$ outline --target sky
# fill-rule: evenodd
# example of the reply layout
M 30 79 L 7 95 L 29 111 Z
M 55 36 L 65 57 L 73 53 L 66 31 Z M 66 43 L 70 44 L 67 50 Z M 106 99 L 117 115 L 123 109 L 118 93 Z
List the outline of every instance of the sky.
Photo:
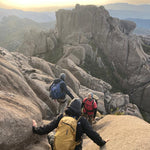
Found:
M 25 10 L 45 8 L 55 8 L 53 9 L 61 8 L 66 7 L 64 8 L 75 6 L 75 4 L 85 5 L 89 4 L 98 5 L 98 6 L 112 3 L 121 3 L 138 4 L 150 4 L 150 0 L 0 0 L 0 6 L 1 8 L 20 9 Z

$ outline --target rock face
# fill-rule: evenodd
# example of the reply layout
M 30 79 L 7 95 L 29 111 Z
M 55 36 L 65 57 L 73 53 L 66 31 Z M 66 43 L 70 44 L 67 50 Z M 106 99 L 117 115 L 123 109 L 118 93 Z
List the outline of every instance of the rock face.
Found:
M 27 143 L 29 144 L 31 142 L 29 138 L 32 134 L 32 130 L 31 126 L 32 122 L 32 119 L 35 119 L 40 121 L 42 118 L 40 110 L 36 101 L 34 101 L 30 98 L 28 98 L 18 95 L 11 93 L 1 91 L 0 94 L 0 100 L 1 104 L 0 109 L 1 116 L 0 123 L 0 135 L 1 139 L 0 140 L 0 146 L 2 150 L 13 149 L 18 149 L 19 147 L 21 148 L 23 144 L 24 144 L 26 145 Z M 26 141 L 26 143 L 26 144 L 25 143 L 24 142 Z
M 54 31 L 50 31 L 49 33 L 43 31 L 39 32 L 35 31 L 36 30 L 32 30 L 30 31 L 25 34 L 24 41 L 20 47 L 18 49 L 19 52 L 21 52 L 27 56 L 40 56 L 38 55 L 42 56 L 43 55 L 44 57 L 44 54 L 50 52 L 54 49 L 57 44 L 57 39 L 56 35 Z
M 114 150 L 118 149 L 125 150 L 129 149 L 132 150 L 141 150 L 139 149 L 149 150 L 150 148 L 149 137 L 150 139 L 150 124 L 147 124 L 149 123 L 143 121 L 143 120 L 133 116 L 116 116 L 108 115 L 98 122 L 94 127 L 95 130 L 100 134 L 103 139 L 109 139 L 108 143 L 100 150 Z M 85 139 L 83 143 L 83 150 L 91 150 L 89 149 L 99 150 L 99 147 L 89 139 Z
M 104 94 L 104 101 L 105 109 L 107 113 L 112 114 L 112 113 L 115 114 L 131 115 L 136 116 L 142 119 L 143 119 L 143 118 L 137 106 L 136 105 L 129 102 L 129 96 L 118 92 L 119 93 L 110 94 L 107 90 Z
M 57 105 L 49 96 L 49 86 L 52 81 L 63 71 L 66 75 L 66 82 L 70 91 L 75 97 L 79 97 L 82 99 L 87 96 L 88 92 L 93 92 L 98 98 L 98 109 L 101 113 L 106 114 L 104 102 L 104 92 L 111 90 L 111 85 L 107 83 L 100 79 L 93 77 L 78 66 L 74 62 L 68 58 L 59 60 L 64 63 L 61 66 L 47 62 L 41 58 L 33 57 L 28 57 L 16 52 L 11 53 L 4 49 L 0 48 L 0 104 L 1 102 L 0 109 L 1 116 L 0 119 L 0 146 L 1 150 L 18 150 L 22 149 L 27 150 L 33 150 L 37 149 L 41 150 L 45 150 L 49 149 L 49 146 L 45 136 L 37 136 L 33 135 L 32 130 L 32 119 L 35 119 L 40 126 L 43 119 L 52 119 L 55 115 L 57 110 Z M 122 106 L 119 108 L 124 110 L 123 107 L 126 107 L 124 100 L 125 99 L 124 95 L 118 96 L 114 96 L 113 94 L 109 96 L 114 101 L 112 106 Z M 134 111 L 131 115 L 135 115 Z M 132 110 L 134 109 L 130 108 Z
M 10 53 L 6 50 L 1 48 L 0 51 L 1 52 L 0 57 L 0 103 L 1 103 L 0 110 L 1 114 L 0 121 L 0 149 L 5 150 L 15 150 L 22 149 L 37 142 L 37 140 L 42 141 L 44 137 L 37 137 L 33 136 L 32 129 L 32 119 L 36 119 L 40 126 L 42 119 L 51 119 L 55 115 L 56 111 L 56 104 L 49 98 L 49 94 L 48 89 L 50 83 L 53 79 L 55 77 L 49 65 L 43 60 L 38 58 L 32 57 L 27 57 L 21 54 L 17 53 Z M 47 142 L 44 144 L 43 142 L 43 150 L 49 147 Z M 36 63 L 39 62 L 39 65 Z
M 88 59 L 92 60 L 98 66 L 97 70 L 107 68 L 107 65 L 102 59 L 101 53 L 108 57 L 109 64 L 113 65 L 114 74 L 117 76 L 124 87 L 128 87 L 130 92 L 132 95 L 132 102 L 137 103 L 145 111 L 149 112 L 149 104 L 148 100 L 149 94 L 149 83 L 147 82 L 149 78 L 147 60 L 148 56 L 142 50 L 140 43 L 136 37 L 130 35 L 130 32 L 134 29 L 135 25 L 134 23 L 117 19 L 110 17 L 107 11 L 103 7 L 89 6 L 83 6 L 77 5 L 74 10 L 59 10 L 56 15 L 57 17 L 57 22 L 58 36 L 56 32 L 44 33 L 45 32 L 37 33 L 31 32 L 24 43 L 20 49 L 26 56 L 16 52 L 10 53 L 6 50 L 0 47 L 0 113 L 2 114 L 0 118 L 0 148 L 3 150 L 18 150 L 22 149 L 29 150 L 37 149 L 42 150 L 50 149 L 46 141 L 45 137 L 36 136 L 32 134 L 32 119 L 35 119 L 38 123 L 39 126 L 43 119 L 52 119 L 56 113 L 57 105 L 49 96 L 49 91 L 48 91 L 50 83 L 63 72 L 65 73 L 67 77 L 66 82 L 70 91 L 73 93 L 74 97 L 78 97 L 83 98 L 87 96 L 88 92 L 92 92 L 99 97 L 98 102 L 98 110 L 104 114 L 110 113 L 113 108 L 113 114 L 119 107 L 119 112 L 132 115 L 137 116 L 142 118 L 140 113 L 136 105 L 129 103 L 129 96 L 121 93 L 113 93 L 106 94 L 106 92 L 110 92 L 112 86 L 108 83 L 100 79 L 101 75 L 97 78 L 92 76 L 90 71 L 82 69 L 80 66 L 84 65 Z M 43 57 L 47 56 L 51 61 L 56 54 L 58 58 L 52 61 L 60 60 L 55 64 L 50 63 L 40 58 L 34 57 L 32 55 Z M 125 78 L 122 74 L 128 75 Z M 132 91 L 129 88 L 134 87 Z
M 0 146 L 2 150 L 6 150 L 11 149 L 13 150 L 21 148 L 22 148 L 24 144 L 25 146 L 33 142 L 33 141 L 32 137 L 30 140 L 30 138 L 32 134 L 32 128 L 30 128 L 32 123 L 32 119 L 36 119 L 39 123 L 39 121 L 43 120 L 41 119 L 46 117 L 46 110 L 48 110 L 48 108 L 45 103 L 38 98 L 31 88 L 27 83 L 23 75 L 18 68 L 18 66 L 13 56 L 9 53 L 7 51 L 1 50 L 0 61 L 0 83 L 1 81 L 0 88 L 0 104 L 1 102 L 0 111 L 1 115 L 0 120 Z
M 106 90 L 110 90 L 112 88 L 110 84 L 107 83 L 100 79 L 94 77 L 90 75 L 81 68 L 76 65 L 72 60 L 68 59 L 62 59 L 62 61 L 58 63 L 62 66 L 62 67 L 67 69 L 71 71 L 74 75 L 80 82 L 82 85 L 87 86 L 87 87 L 92 89 L 95 90 L 102 92 L 104 92 Z
M 142 111 L 146 113 L 150 113 L 149 109 L 150 105 L 149 100 L 146 98 L 149 97 L 149 87 L 150 69 L 149 65 L 150 61 L 149 51 L 143 51 L 143 37 L 142 39 L 132 34 L 132 32 L 136 26 L 133 22 L 125 20 L 120 20 L 116 18 L 112 18 L 109 14 L 104 7 L 98 7 L 90 5 L 88 6 L 84 6 L 76 5 L 75 9 L 71 10 L 58 10 L 56 13 L 57 22 L 55 31 L 51 31 L 48 33 L 43 32 L 37 33 L 33 31 L 27 33 L 26 37 L 24 42 L 18 50 L 28 56 L 39 56 L 51 62 L 56 63 L 61 66 L 65 69 L 69 68 L 62 63 L 66 61 L 70 60 L 78 66 L 83 68 L 90 74 L 95 77 L 100 78 L 110 83 L 116 91 L 120 90 L 124 91 L 129 94 L 132 103 L 135 103 Z M 84 80 L 83 76 L 79 75 L 80 77 L 79 81 L 84 85 L 88 82 L 90 86 L 92 80 Z M 79 85 L 80 84 L 74 88 L 78 94 L 79 90 L 78 89 Z M 144 42 L 149 43 L 149 38 L 147 39 L 144 38 Z M 98 90 L 94 87 L 96 83 L 93 84 L 92 89 Z M 104 90 L 99 86 L 96 87 L 100 87 L 100 91 Z M 150 117 L 146 119 L 150 121 Z M 76 77 L 78 76 L 76 73 Z
M 88 6 L 84 6 L 76 5 L 75 9 L 71 10 L 58 10 L 56 13 L 58 33 L 58 37 L 62 40 L 65 45 L 64 48 L 64 57 L 61 59 L 67 58 L 71 59 L 75 64 L 80 65 L 85 64 L 87 60 L 91 59 L 90 63 L 88 63 L 87 70 L 91 69 L 89 64 L 94 63 L 92 67 L 98 66 L 96 73 L 100 71 L 105 73 L 104 78 L 105 76 L 109 80 L 110 76 L 106 76 L 111 72 L 113 76 L 112 80 L 117 79 L 115 83 L 128 92 L 132 100 L 132 102 L 136 104 L 143 110 L 150 113 L 149 106 L 150 108 L 150 104 L 147 98 L 149 95 L 149 84 L 150 74 L 149 55 L 144 52 L 142 46 L 142 42 L 140 38 L 136 36 L 131 34 L 136 25 L 130 21 L 120 20 L 116 18 L 112 18 L 106 10 L 102 7 L 98 7 L 90 5 Z

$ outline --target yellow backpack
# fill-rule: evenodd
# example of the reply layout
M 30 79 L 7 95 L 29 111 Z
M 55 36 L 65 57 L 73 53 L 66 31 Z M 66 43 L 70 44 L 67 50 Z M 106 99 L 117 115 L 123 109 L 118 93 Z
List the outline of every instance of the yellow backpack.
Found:
M 75 141 L 76 135 L 76 133 L 77 123 L 79 119 L 77 121 L 75 118 L 68 116 L 64 116 L 60 121 L 58 125 L 57 130 L 55 135 L 54 144 L 54 150 L 74 150 L 76 145 L 77 145 L 80 143 Z

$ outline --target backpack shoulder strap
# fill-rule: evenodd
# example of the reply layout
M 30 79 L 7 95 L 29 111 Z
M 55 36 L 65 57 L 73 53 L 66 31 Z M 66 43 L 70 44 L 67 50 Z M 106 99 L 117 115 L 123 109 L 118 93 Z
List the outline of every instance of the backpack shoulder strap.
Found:
M 90 100 L 92 101 L 92 105 L 94 105 L 95 100 L 94 99 Z M 85 104 L 88 100 L 90 101 L 88 98 L 85 100 Z
M 92 101 L 92 105 L 94 105 L 95 100 L 93 98 Z
M 87 102 L 88 98 L 86 98 L 84 102 L 85 104 Z
M 81 118 L 82 116 L 81 116 L 77 119 L 77 123 Z

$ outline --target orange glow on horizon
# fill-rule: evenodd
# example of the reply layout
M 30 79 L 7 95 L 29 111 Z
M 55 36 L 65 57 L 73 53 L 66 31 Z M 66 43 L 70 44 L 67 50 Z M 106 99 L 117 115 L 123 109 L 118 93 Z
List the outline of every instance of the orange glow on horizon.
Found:
M 84 5 L 88 5 L 90 4 L 95 5 L 99 5 L 97 6 L 113 3 L 121 3 L 138 4 L 150 4 L 149 0 L 135 0 L 131 2 L 132 1 L 126 0 L 94 0 L 0 0 L 0 7 L 9 8 L 13 9 L 11 8 L 26 10 L 37 10 L 39 9 L 44 10 L 44 8 L 47 9 L 54 9 L 54 10 L 62 8 L 66 8 L 73 7 L 77 4 Z

